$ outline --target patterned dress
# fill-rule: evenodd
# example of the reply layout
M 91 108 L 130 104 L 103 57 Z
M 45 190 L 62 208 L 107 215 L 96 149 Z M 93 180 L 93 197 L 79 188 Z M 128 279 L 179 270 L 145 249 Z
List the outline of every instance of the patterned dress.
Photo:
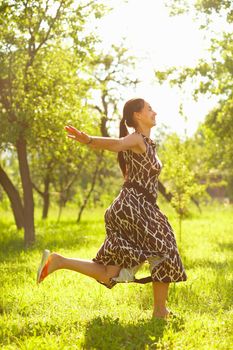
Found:
M 187 277 L 180 257 L 172 227 L 169 223 L 167 217 L 160 210 L 156 202 L 158 190 L 158 177 L 161 171 L 162 165 L 156 153 L 156 143 L 146 136 L 140 133 L 144 140 L 146 147 L 146 151 L 140 155 L 130 150 L 124 151 L 123 155 L 126 162 L 128 171 L 127 176 L 127 181 L 135 182 L 149 192 L 154 199 L 154 204 L 142 193 L 133 187 L 129 188 L 123 186 L 119 194 L 105 212 L 106 238 L 93 261 L 105 265 L 117 265 L 122 267 L 118 276 L 110 280 L 110 285 L 107 285 L 100 281 L 99 282 L 111 289 L 116 283 L 125 282 L 136 282 L 135 274 L 144 262 L 148 261 L 150 265 L 151 281 L 170 282 L 175 282 L 186 281 Z

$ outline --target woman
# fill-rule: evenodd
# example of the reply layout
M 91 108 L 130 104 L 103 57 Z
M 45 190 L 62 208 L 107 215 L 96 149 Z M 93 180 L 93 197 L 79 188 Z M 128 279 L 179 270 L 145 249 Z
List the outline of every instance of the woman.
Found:
M 187 277 L 179 255 L 173 231 L 166 216 L 162 213 L 156 203 L 158 188 L 158 178 L 162 165 L 156 154 L 156 145 L 150 138 L 151 128 L 156 125 L 156 113 L 152 109 L 148 102 L 140 98 L 135 98 L 126 102 L 123 111 L 123 117 L 120 123 L 120 138 L 91 137 L 71 126 L 64 127 L 68 133 L 68 137 L 81 143 L 87 144 L 91 148 L 108 150 L 118 153 L 118 159 L 125 181 L 118 196 L 105 212 L 106 239 L 100 248 L 95 258 L 91 260 L 73 259 L 45 250 L 43 254 L 41 264 L 38 270 L 37 280 L 38 284 L 49 274 L 59 269 L 70 269 L 91 277 L 109 288 L 120 282 L 137 282 L 141 283 L 152 281 L 154 298 L 154 305 L 153 316 L 159 318 L 166 318 L 171 314 L 166 305 L 169 283 L 173 282 L 186 281 Z M 150 279 L 137 280 L 134 275 L 145 261 L 149 262 L 151 275 Z M 133 133 L 129 134 L 126 125 L 135 129 Z

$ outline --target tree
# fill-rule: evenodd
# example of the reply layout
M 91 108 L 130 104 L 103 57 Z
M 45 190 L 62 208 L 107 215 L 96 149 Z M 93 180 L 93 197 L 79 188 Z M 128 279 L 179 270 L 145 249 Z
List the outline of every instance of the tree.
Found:
M 89 131 L 95 130 L 96 117 L 91 114 L 85 102 L 91 83 L 91 78 L 87 79 L 81 78 L 77 71 L 81 70 L 80 63 L 76 62 L 77 58 L 74 54 L 66 49 L 60 48 L 47 53 L 47 58 L 44 54 L 43 61 L 38 66 L 34 86 L 39 81 L 36 91 L 42 93 L 46 90 L 48 99 L 36 109 L 41 123 L 36 122 L 34 139 L 38 140 L 35 149 L 34 142 L 30 148 L 30 161 L 31 165 L 33 186 L 43 199 L 43 218 L 47 217 L 49 205 L 49 188 L 56 187 L 60 194 L 60 203 L 64 202 L 65 198 L 65 192 L 74 184 L 74 178 L 71 182 L 70 178 L 75 170 L 77 178 L 79 164 L 83 162 L 87 153 L 84 148 L 79 147 L 66 138 L 66 134 L 64 130 L 64 126 L 70 123 L 74 123 L 80 128 L 84 126 Z M 43 68 L 43 62 L 47 61 L 46 68 Z
M 87 76 L 90 74 L 93 80 L 92 94 L 98 93 L 98 99 L 93 99 L 92 95 L 88 101 L 88 107 L 98 113 L 98 126 L 100 135 L 104 137 L 109 137 L 111 133 L 109 129 L 113 124 L 118 131 L 119 117 L 118 105 L 122 100 L 122 96 L 125 89 L 130 86 L 136 86 L 139 81 L 134 74 L 135 58 L 129 54 L 128 50 L 121 44 L 120 46 L 112 45 L 108 52 L 101 51 L 89 60 L 89 64 L 87 67 Z M 95 189 L 96 185 L 101 181 L 103 187 L 104 180 L 102 175 L 106 174 L 106 167 L 116 170 L 115 159 L 109 154 L 103 151 L 99 152 L 96 152 L 97 157 L 94 168 L 92 166 L 91 176 L 90 180 L 91 184 L 88 190 L 86 190 L 78 215 L 77 223 L 81 220 L 82 213 L 86 206 L 91 195 Z M 108 161 L 104 161 L 106 157 Z
M 195 166 L 191 154 L 195 154 L 192 149 L 194 145 L 188 140 L 182 141 L 176 133 L 168 135 L 160 150 L 160 156 L 164 166 L 161 175 L 162 180 L 166 185 L 166 187 L 172 195 L 171 202 L 172 205 L 178 213 L 179 221 L 179 227 L 180 239 L 181 241 L 182 229 L 182 220 L 189 213 L 188 206 L 191 200 L 203 197 L 205 186 L 199 183 L 199 172 L 194 172 Z
M 119 123 L 119 112 L 118 108 L 119 102 L 123 101 L 124 92 L 130 87 L 136 87 L 139 82 L 134 72 L 136 62 L 136 58 L 132 56 L 122 43 L 120 46 L 114 45 L 106 52 L 102 51 L 90 61 L 91 73 L 94 79 L 94 85 L 93 90 L 99 92 L 99 97 L 98 102 L 94 104 L 90 100 L 90 106 L 98 111 L 101 118 L 100 131 L 101 129 L 101 135 L 106 137 L 109 136 L 108 127 L 111 125 Z
M 43 142 L 43 138 L 37 129 L 42 129 L 45 138 L 51 136 L 51 131 L 48 127 L 51 116 L 51 109 L 47 110 L 46 118 L 42 111 L 46 111 L 46 106 L 53 104 L 53 100 L 46 90 L 47 85 L 43 76 L 41 80 L 37 73 L 41 62 L 43 62 L 42 70 L 46 71 L 46 66 L 52 63 L 44 58 L 51 58 L 51 53 L 56 51 L 56 47 L 65 47 L 65 40 L 69 43 L 66 47 L 67 52 L 73 53 L 73 62 L 78 63 L 81 69 L 87 53 L 92 52 L 92 45 L 95 40 L 93 36 L 77 35 L 85 30 L 85 16 L 101 16 L 105 10 L 102 4 L 88 1 L 77 4 L 75 1 L 62 1 L 56 2 L 26 0 L 22 2 L 3 1 L 0 10 L 1 14 L 0 53 L 1 66 L 0 75 L 0 98 L 1 108 L 0 113 L 1 127 L 0 143 L 13 145 L 16 149 L 23 192 L 21 203 L 23 210 L 23 220 L 25 245 L 31 245 L 35 240 L 33 188 L 31 178 L 28 153 L 30 147 L 35 147 L 35 142 Z M 63 90 L 67 90 L 68 86 L 63 86 L 52 76 L 54 87 Z M 80 98 L 77 102 L 66 105 L 75 109 L 80 105 Z M 68 102 L 59 98 L 59 90 L 56 107 Z M 53 116 L 59 116 L 59 110 L 53 109 Z M 3 185 L 3 179 L 1 175 L 0 182 Z M 52 66 L 55 72 L 55 65 Z
M 217 99 L 216 107 L 207 115 L 205 121 L 198 131 L 198 135 L 203 137 L 203 146 L 208 153 L 208 164 L 218 168 L 228 182 L 228 194 L 233 199 L 233 193 L 231 184 L 233 183 L 233 140 L 232 136 L 233 132 L 233 54 L 233 33 L 231 28 L 233 20 L 233 15 L 232 2 L 227 0 L 223 1 L 217 0 L 213 1 L 205 0 L 195 0 L 191 1 L 166 1 L 172 15 L 178 15 L 185 12 L 191 13 L 195 17 L 201 28 L 209 33 L 213 31 L 215 17 L 220 17 L 227 24 L 219 35 L 212 33 L 211 43 L 209 49 L 210 57 L 204 59 L 200 59 L 196 67 L 183 67 L 185 68 L 171 67 L 163 72 L 159 71 L 155 72 L 156 77 L 161 83 L 168 79 L 173 87 L 175 85 L 181 88 L 186 88 L 186 84 L 191 82 L 193 89 L 193 97 L 197 100 L 200 95 L 215 96 Z

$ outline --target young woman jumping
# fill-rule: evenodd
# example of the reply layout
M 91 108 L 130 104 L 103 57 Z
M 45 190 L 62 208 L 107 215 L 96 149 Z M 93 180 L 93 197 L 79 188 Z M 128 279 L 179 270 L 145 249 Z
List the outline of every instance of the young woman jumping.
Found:
M 160 210 L 156 203 L 158 190 L 158 179 L 162 166 L 156 152 L 156 143 L 150 139 L 151 128 L 156 125 L 156 113 L 147 101 L 139 97 L 126 102 L 123 109 L 123 117 L 120 123 L 120 129 L 119 138 L 108 138 L 88 135 L 72 126 L 66 126 L 67 136 L 94 149 L 103 149 L 118 153 L 118 160 L 125 180 L 119 194 L 106 210 L 104 215 L 106 231 L 106 237 L 95 258 L 87 260 L 65 257 L 57 253 L 44 250 L 37 274 L 37 283 L 42 282 L 46 276 L 59 269 L 69 269 L 90 276 L 108 288 L 111 288 L 118 283 L 128 282 L 141 283 L 152 282 L 154 299 L 153 317 L 167 319 L 171 313 L 166 306 L 169 286 L 171 282 L 187 281 L 187 276 L 180 257 L 172 227 L 169 223 L 167 217 Z M 135 274 L 145 261 L 149 261 L 151 277 L 139 280 L 135 278 Z M 134 128 L 134 132 L 129 134 L 126 126 Z

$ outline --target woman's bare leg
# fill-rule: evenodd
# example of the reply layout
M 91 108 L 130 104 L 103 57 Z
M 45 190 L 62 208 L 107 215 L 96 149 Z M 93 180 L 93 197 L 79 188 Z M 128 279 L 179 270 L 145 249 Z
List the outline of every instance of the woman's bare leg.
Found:
M 169 311 L 166 307 L 166 303 L 168 295 L 169 283 L 157 282 L 152 282 L 154 299 L 154 307 L 153 316 L 159 318 L 165 318 L 169 315 Z
M 93 262 L 92 260 L 88 260 L 72 258 L 67 258 L 61 255 L 56 253 L 52 253 L 49 257 L 48 274 L 49 274 L 59 269 L 67 269 L 75 271 L 83 274 L 105 283 L 108 284 L 110 278 L 118 276 L 120 271 L 121 267 L 117 266 L 107 266 Z

